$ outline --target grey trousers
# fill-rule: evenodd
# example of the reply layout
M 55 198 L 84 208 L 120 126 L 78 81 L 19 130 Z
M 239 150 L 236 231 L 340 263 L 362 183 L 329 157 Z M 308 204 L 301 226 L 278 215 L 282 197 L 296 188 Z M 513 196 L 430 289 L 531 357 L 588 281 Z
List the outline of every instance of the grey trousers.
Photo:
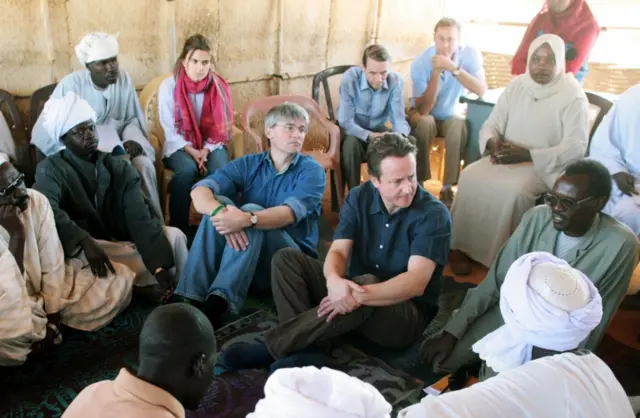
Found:
M 361 180 L 361 164 L 366 162 L 366 157 L 368 142 L 362 140 L 354 136 L 346 135 L 342 130 L 341 152 L 340 156 L 341 160 L 341 166 L 343 178 L 349 190 L 359 185 Z M 373 130 L 375 132 L 392 132 L 384 125 Z
M 417 170 L 418 180 L 422 182 L 431 178 L 429 155 L 432 142 L 436 136 L 444 136 L 446 145 L 445 158 L 444 164 L 445 164 L 443 184 L 448 185 L 456 184 L 460 173 L 460 165 L 462 153 L 466 150 L 468 133 L 467 120 L 457 117 L 453 117 L 447 120 L 437 120 L 431 115 L 421 115 L 415 110 L 411 110 L 409 114 L 409 119 L 412 130 L 412 135 L 417 139 L 418 153 L 418 165 Z

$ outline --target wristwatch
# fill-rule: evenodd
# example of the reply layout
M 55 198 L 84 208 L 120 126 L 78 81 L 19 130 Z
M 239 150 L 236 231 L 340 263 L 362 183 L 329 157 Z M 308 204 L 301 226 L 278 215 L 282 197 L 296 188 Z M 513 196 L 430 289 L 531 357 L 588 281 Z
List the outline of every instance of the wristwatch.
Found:
M 251 215 L 250 219 L 251 225 L 251 227 L 254 227 L 258 222 L 258 218 L 256 214 L 252 212 L 249 212 L 250 216 Z
M 460 67 L 457 67 L 453 72 L 452 70 L 452 74 L 454 77 L 458 77 L 459 76 L 461 71 L 460 72 Z

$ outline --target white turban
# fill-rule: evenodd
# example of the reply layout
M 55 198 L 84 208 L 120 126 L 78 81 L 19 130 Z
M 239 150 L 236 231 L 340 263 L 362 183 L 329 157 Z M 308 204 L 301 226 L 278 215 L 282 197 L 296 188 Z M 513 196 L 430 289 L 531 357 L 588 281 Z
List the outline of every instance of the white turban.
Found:
M 43 122 L 43 126 L 49 135 L 50 139 L 59 143 L 61 137 L 70 130 L 81 123 L 91 120 L 95 122 L 97 118 L 95 112 L 88 102 L 73 92 L 67 92 L 63 98 L 51 98 L 46 102 L 42 112 Z
M 103 60 L 117 56 L 119 49 L 117 37 L 120 34 L 112 35 L 100 32 L 88 33 L 83 37 L 79 44 L 75 46 L 76 55 L 80 62 L 84 65 L 91 62 Z
M 601 321 L 603 315 L 601 298 L 597 290 L 589 278 L 566 262 L 546 252 L 533 252 L 520 257 L 510 266 L 500 291 L 500 308 L 505 324 L 476 343 L 471 347 L 488 366 L 498 373 L 521 365 L 531 360 L 533 346 L 554 351 L 565 351 L 575 349 Z
M 259 401 L 254 412 L 249 414 L 246 418 L 296 418 L 304 416 L 306 418 L 385 418 L 390 417 L 392 407 L 373 386 L 339 371 L 328 368 L 319 369 L 310 366 L 301 368 L 279 369 L 270 376 L 265 385 L 265 398 Z

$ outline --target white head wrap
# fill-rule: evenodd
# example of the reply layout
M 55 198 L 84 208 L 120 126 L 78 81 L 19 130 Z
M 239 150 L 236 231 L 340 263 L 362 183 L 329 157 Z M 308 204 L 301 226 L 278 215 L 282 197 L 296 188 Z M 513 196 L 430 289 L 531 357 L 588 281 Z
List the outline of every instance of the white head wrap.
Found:
M 46 102 L 42 112 L 43 122 L 43 126 L 52 141 L 59 143 L 61 137 L 70 130 L 79 124 L 89 120 L 96 121 L 96 113 L 86 100 L 83 99 L 74 92 L 67 92 L 63 98 L 51 98 Z M 49 149 L 47 148 L 42 148 L 38 145 L 40 149 Z
M 476 343 L 471 347 L 494 371 L 499 372 L 519 366 L 531 360 L 533 346 L 555 351 L 565 351 L 575 349 L 601 321 L 603 315 L 601 298 L 596 288 L 587 276 L 572 267 L 565 261 L 545 252 L 533 252 L 520 257 L 510 266 L 500 291 L 500 308 L 505 324 Z
M 249 414 L 246 418 L 296 418 L 304 416 L 306 418 L 385 418 L 390 417 L 392 407 L 373 386 L 339 371 L 328 368 L 319 369 L 310 366 L 301 368 L 279 369 L 270 376 L 265 385 L 265 398 L 259 401 L 254 412 Z
M 75 48 L 76 56 L 83 65 L 96 61 L 98 61 L 114 57 L 118 55 L 119 49 L 117 38 L 119 34 L 113 35 L 101 32 L 94 32 L 84 36 L 80 42 Z

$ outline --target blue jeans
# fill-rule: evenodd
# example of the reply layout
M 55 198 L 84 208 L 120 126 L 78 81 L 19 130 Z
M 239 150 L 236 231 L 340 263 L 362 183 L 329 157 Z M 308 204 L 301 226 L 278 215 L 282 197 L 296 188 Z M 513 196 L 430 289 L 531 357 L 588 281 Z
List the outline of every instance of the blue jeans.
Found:
M 189 253 L 187 261 L 175 292 L 178 295 L 197 301 L 204 302 L 209 296 L 214 295 L 221 297 L 227 301 L 229 313 L 237 314 L 244 304 L 250 286 L 256 276 L 255 286 L 260 289 L 270 289 L 270 264 L 274 253 L 283 248 L 289 247 L 299 249 L 298 245 L 283 229 L 261 230 L 253 228 L 245 228 L 250 246 L 244 251 L 237 251 L 227 245 L 225 237 L 217 232 L 211 223 L 210 217 L 204 216 L 201 222 Z M 256 212 L 264 209 L 261 206 L 249 203 L 240 208 L 246 212 Z M 215 196 L 219 202 L 229 205 L 235 205 L 229 198 L 222 196 Z
M 171 182 L 171 196 L 169 204 L 170 220 L 170 226 L 174 226 L 180 229 L 187 234 L 189 229 L 189 214 L 191 202 L 190 193 L 192 187 L 200 175 L 198 169 L 197 164 L 189 154 L 183 150 L 179 150 L 174 153 L 165 160 L 165 165 L 174 172 Z M 229 158 L 226 148 L 223 147 L 208 154 L 207 169 L 209 174 L 213 174 L 215 170 L 222 167 L 228 162 Z

